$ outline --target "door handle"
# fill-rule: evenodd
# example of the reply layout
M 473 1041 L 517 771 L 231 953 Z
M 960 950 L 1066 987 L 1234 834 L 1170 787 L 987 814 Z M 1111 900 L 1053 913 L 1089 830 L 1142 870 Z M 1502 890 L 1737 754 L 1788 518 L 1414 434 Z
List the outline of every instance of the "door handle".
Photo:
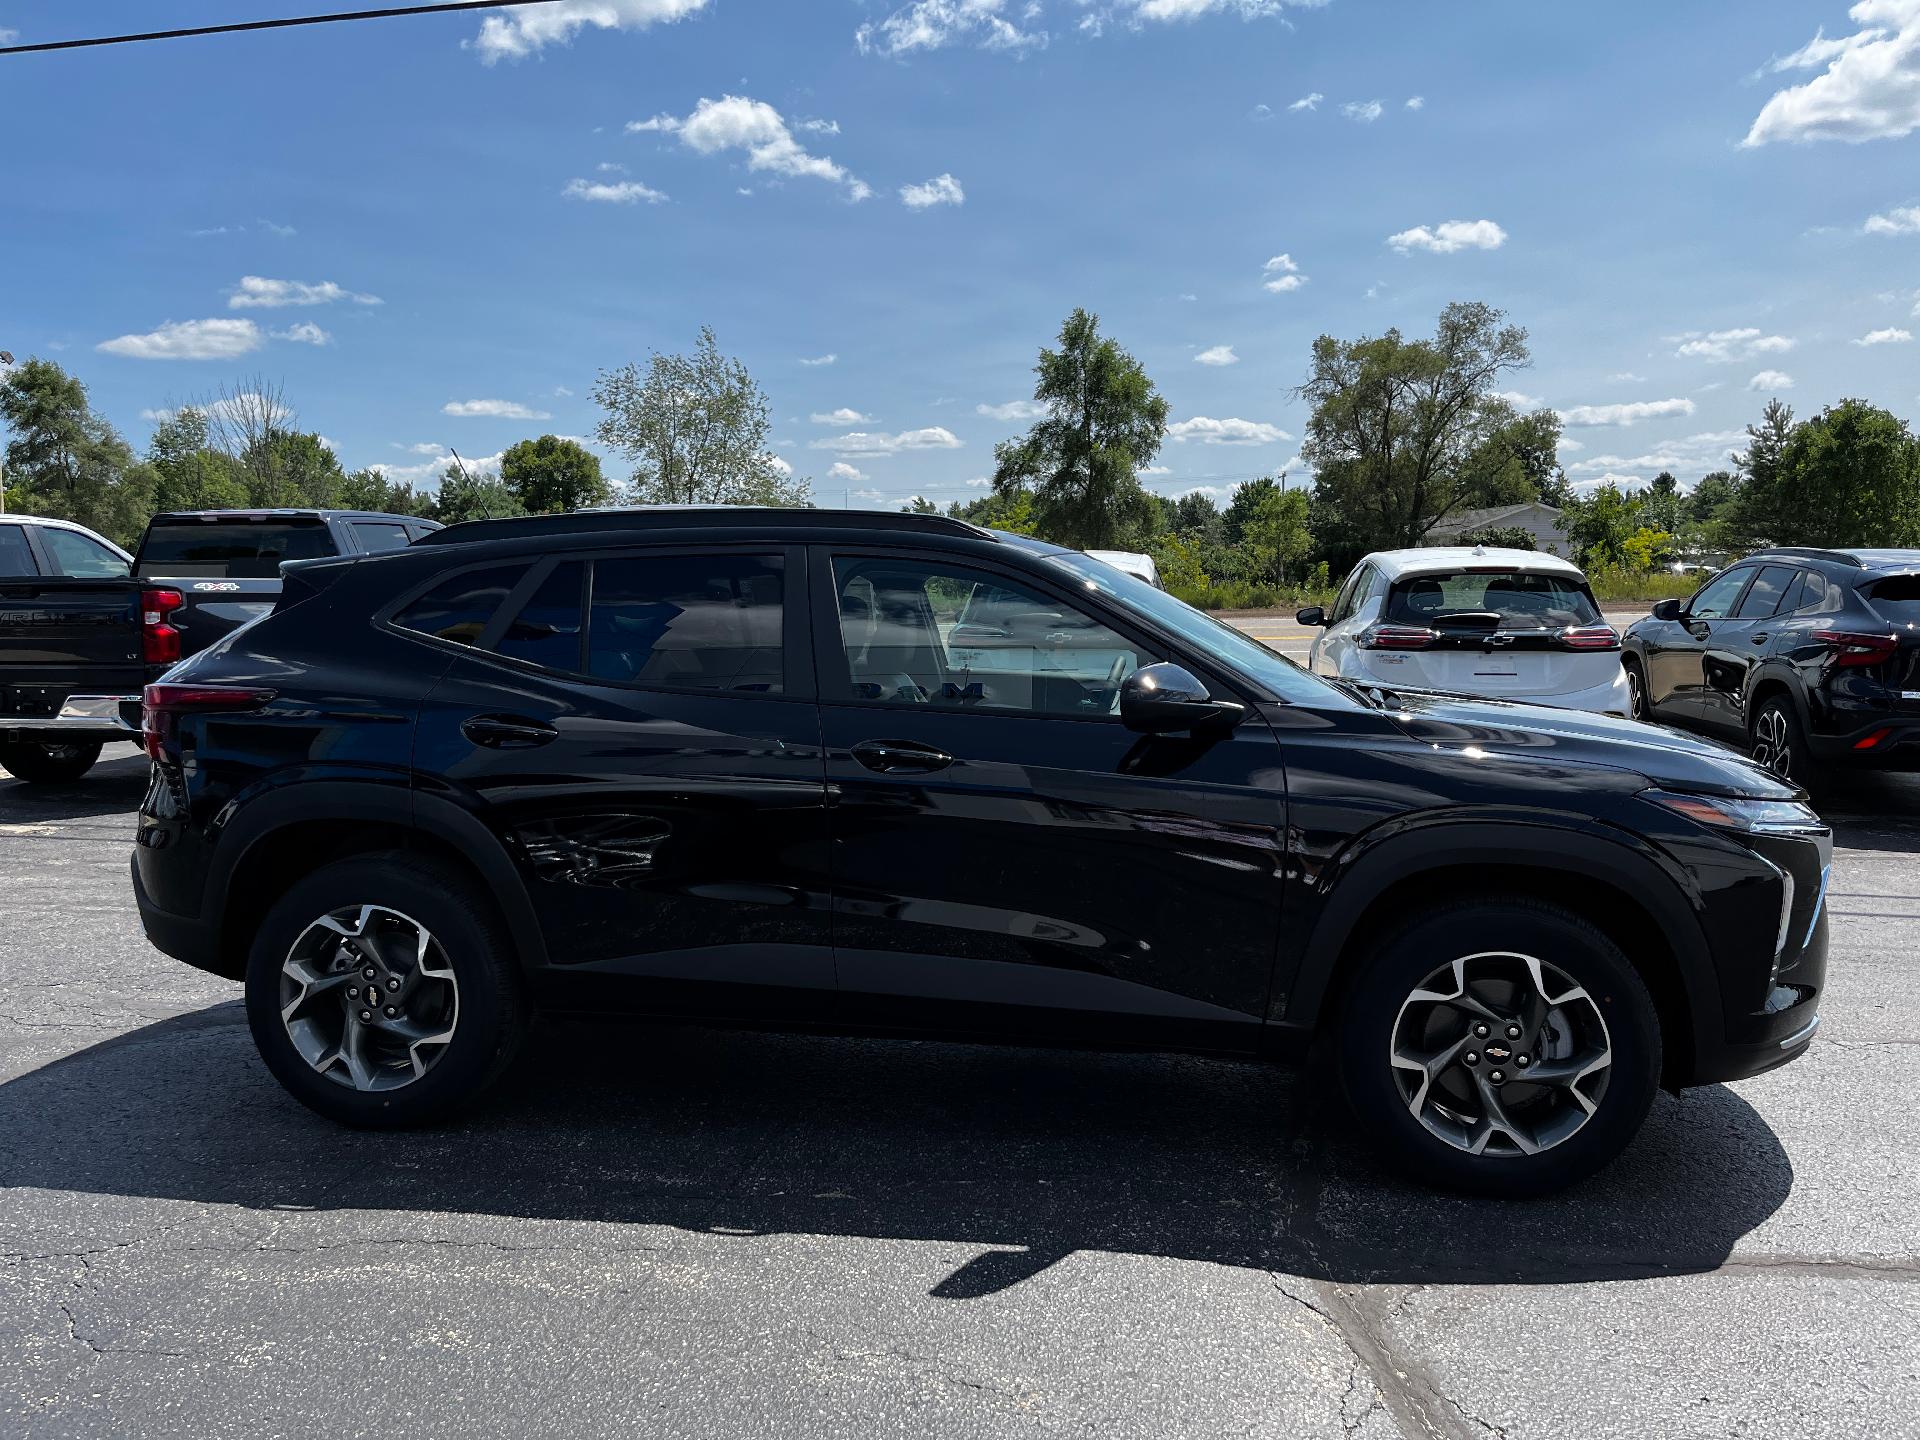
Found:
M 550 742 L 558 736 L 557 728 L 545 722 L 521 716 L 491 714 L 471 717 L 461 724 L 461 731 L 474 745 L 497 749 L 533 748 Z
M 954 757 L 933 747 L 908 741 L 886 740 L 868 740 L 852 745 L 850 752 L 854 759 L 868 769 L 881 773 L 929 773 L 944 769 L 953 763 Z

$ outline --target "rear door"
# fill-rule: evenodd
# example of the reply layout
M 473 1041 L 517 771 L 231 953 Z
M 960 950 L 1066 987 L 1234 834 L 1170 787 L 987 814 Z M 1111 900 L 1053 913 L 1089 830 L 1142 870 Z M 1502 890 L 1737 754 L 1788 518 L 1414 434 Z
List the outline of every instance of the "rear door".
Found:
M 187 602 L 174 619 L 182 635 L 182 654 L 193 655 L 238 627 L 269 612 L 281 591 L 280 566 L 283 562 L 335 555 L 340 550 L 326 521 L 318 515 L 226 512 L 201 515 L 157 516 L 149 526 L 135 559 L 135 574 L 179 589 Z
M 1753 673 L 1772 650 L 1776 629 L 1776 616 L 1785 601 L 1800 591 L 1802 571 L 1794 566 L 1760 565 L 1728 618 L 1707 621 L 1708 634 L 1702 652 L 1698 720 L 1703 727 L 1733 738 L 1746 734 L 1746 698 Z
M 422 707 L 415 757 L 420 781 L 476 813 L 519 860 L 547 941 L 553 1003 L 579 1007 L 638 1007 L 684 1014 L 812 1021 L 828 1016 L 833 988 L 824 775 L 806 632 L 804 549 L 767 544 L 625 549 L 459 569 L 398 606 L 390 623 L 453 657 L 451 666 Z
M 854 1022 L 953 1032 L 991 1030 L 1240 1048 L 1253 1046 L 1266 1006 L 1283 889 L 1284 787 L 1277 744 L 1257 715 L 1219 739 L 1138 736 L 1117 717 L 1118 685 L 1138 666 L 1165 657 L 1151 641 L 1087 609 L 1071 592 L 985 562 L 928 550 L 844 548 L 814 550 L 814 629 L 833 820 L 836 958 L 843 1011 Z

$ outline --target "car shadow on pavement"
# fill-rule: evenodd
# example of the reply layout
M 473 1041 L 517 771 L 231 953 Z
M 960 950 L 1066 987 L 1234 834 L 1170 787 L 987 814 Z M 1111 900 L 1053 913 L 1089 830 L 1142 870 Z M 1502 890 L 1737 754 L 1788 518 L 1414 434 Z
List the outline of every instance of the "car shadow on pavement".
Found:
M 20 781 L 0 768 L 0 824 L 10 825 L 59 822 L 100 817 L 125 821 L 130 811 L 138 810 L 149 777 L 144 755 L 140 765 L 108 765 L 106 761 L 82 779 L 62 784 L 32 785 Z
M 1353 1134 L 1347 1112 L 1312 1074 L 1188 1057 L 1051 1052 L 936 1043 L 577 1025 L 543 1026 L 497 1091 L 469 1119 L 437 1130 L 378 1134 L 342 1130 L 302 1109 L 268 1078 L 254 1055 L 240 1005 L 234 1001 L 130 1031 L 0 1085 L 0 1186 L 173 1199 L 271 1212 L 309 1209 L 441 1213 L 663 1226 L 714 1235 L 796 1233 L 973 1243 L 987 1248 L 933 1288 L 932 1295 L 962 1300 L 1003 1290 L 1078 1250 L 1184 1258 L 1345 1283 L 1565 1283 L 1712 1270 L 1788 1197 L 1793 1169 L 1770 1127 L 1742 1098 L 1722 1086 L 1659 1099 L 1642 1137 L 1608 1172 L 1554 1199 L 1513 1203 L 1430 1192 L 1386 1172 Z

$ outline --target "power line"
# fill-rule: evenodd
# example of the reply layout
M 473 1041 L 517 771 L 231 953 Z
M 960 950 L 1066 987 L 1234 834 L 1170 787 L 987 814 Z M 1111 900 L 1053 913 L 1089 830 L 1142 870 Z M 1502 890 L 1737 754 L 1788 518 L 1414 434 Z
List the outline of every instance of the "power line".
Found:
M 394 17 L 551 3 L 558 0 L 440 0 L 440 3 L 418 4 L 298 17 L 229 23 L 209 26 L 8 46 L 0 47 L 0 55 L 46 52 L 151 41 Z

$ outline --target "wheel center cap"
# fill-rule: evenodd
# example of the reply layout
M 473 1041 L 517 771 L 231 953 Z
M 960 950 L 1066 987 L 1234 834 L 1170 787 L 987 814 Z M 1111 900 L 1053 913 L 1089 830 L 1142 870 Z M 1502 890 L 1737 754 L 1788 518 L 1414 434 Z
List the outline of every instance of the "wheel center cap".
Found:
M 1484 1046 L 1485 1054 L 1490 1061 L 1500 1064 L 1504 1064 L 1511 1059 L 1514 1052 L 1507 1046 L 1498 1042 L 1489 1042 Z

